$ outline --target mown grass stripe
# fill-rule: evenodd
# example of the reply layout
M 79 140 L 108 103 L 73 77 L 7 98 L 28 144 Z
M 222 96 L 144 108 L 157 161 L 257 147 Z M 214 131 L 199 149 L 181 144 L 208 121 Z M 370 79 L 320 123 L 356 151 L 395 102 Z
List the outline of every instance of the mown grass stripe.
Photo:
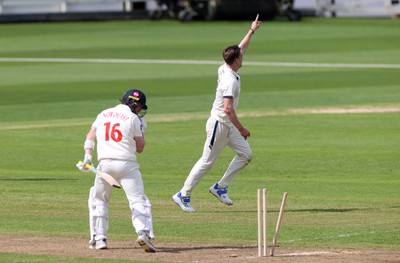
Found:
M 0 62 L 20 62 L 27 63 L 25 62 L 46 63 L 99 63 L 122 64 L 163 64 L 186 65 L 217 65 L 221 64 L 221 61 L 199 60 L 180 60 L 136 59 L 92 59 L 70 58 L 0 58 Z M 400 69 L 400 65 L 394 64 L 372 64 L 350 63 L 347 64 L 343 63 L 311 63 L 289 62 L 242 62 L 246 65 L 253 66 L 282 67 L 297 67 L 328 68 L 353 68 L 384 69 Z
M 393 113 L 400 112 L 400 106 L 384 106 L 380 107 L 366 106 L 361 107 L 343 108 L 320 108 L 298 109 L 291 109 L 279 111 L 256 111 L 242 112 L 238 113 L 238 117 L 260 117 L 271 116 L 294 115 L 321 114 L 352 114 L 375 113 Z M 28 124 L 26 123 L 21 124 L 15 123 L 4 123 L 0 126 L 0 130 L 36 129 L 54 127 L 66 127 L 73 126 L 90 125 L 93 120 L 91 119 L 76 119 L 68 120 L 62 119 L 64 120 L 38 121 L 32 122 Z M 149 122 L 155 123 L 166 122 L 174 122 L 204 119 L 208 117 L 209 113 L 182 113 L 178 114 L 174 113 L 175 114 L 158 114 L 150 115 L 145 119 Z

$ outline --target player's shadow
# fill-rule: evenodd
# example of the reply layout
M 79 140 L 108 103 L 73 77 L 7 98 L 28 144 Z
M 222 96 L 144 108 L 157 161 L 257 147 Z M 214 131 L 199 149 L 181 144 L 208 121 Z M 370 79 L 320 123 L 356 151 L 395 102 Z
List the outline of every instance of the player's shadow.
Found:
M 247 247 L 239 246 L 196 246 L 192 247 L 157 247 L 157 251 L 159 252 L 170 253 L 178 253 L 190 251 L 204 251 L 208 250 L 212 251 L 219 250 L 235 250 L 248 249 L 257 248 L 257 246 L 245 246 Z
M 255 249 L 258 247 L 256 246 L 203 246 L 183 247 L 161 247 L 157 246 L 157 253 L 179 253 L 191 251 L 204 251 L 211 250 L 209 251 L 222 250 L 240 250 Z M 131 246 L 128 246 L 124 247 L 112 247 L 107 249 L 112 250 L 119 250 L 134 249 L 138 249 L 142 250 L 142 248 L 138 246 L 133 247 Z

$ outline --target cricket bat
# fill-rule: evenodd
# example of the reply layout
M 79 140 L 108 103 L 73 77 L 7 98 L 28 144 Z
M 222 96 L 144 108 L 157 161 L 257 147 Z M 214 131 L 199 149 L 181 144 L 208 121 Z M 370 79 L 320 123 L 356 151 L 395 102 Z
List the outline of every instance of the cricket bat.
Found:
M 85 164 L 85 167 L 102 178 L 106 181 L 112 186 L 117 188 L 121 188 L 121 186 L 118 182 L 117 180 L 116 180 L 110 175 L 104 172 L 97 170 L 96 168 L 89 164 Z M 82 161 L 79 161 L 77 165 L 77 166 L 83 163 Z

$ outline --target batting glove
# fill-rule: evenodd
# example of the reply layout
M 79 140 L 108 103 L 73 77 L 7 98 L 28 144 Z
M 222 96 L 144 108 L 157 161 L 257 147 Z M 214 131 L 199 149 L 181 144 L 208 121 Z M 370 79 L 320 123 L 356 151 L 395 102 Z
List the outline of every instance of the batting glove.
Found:
M 87 167 L 86 169 L 86 164 L 92 165 L 92 156 L 88 154 L 85 154 L 84 160 L 83 163 L 77 164 L 78 169 L 82 171 L 83 172 L 88 172 L 90 171 Z

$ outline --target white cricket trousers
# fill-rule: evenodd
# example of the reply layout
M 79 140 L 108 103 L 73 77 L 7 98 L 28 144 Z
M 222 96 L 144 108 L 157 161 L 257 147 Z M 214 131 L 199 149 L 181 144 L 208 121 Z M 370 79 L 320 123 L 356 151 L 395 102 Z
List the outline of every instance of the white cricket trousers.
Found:
M 132 214 L 132 223 L 137 233 L 140 231 L 149 231 L 150 237 L 154 237 L 152 224 L 151 205 L 149 200 L 144 193 L 144 188 L 139 166 L 136 162 L 123 161 L 119 160 L 101 160 L 98 169 L 111 175 L 120 183 L 127 197 Z M 108 226 L 108 206 L 113 188 L 113 187 L 100 177 L 96 176 L 94 184 L 90 191 L 88 203 L 89 207 L 90 230 L 91 238 L 96 235 L 96 239 L 106 238 Z
M 252 158 L 252 152 L 249 144 L 247 140 L 245 140 L 236 127 L 224 124 L 211 117 L 210 117 L 206 124 L 206 129 L 207 137 L 204 146 L 202 156 L 193 167 L 188 176 L 181 191 L 182 196 L 190 196 L 193 190 L 203 177 L 212 167 L 223 149 L 228 145 L 236 154 L 236 155 L 231 162 L 226 171 L 218 183 L 221 188 L 228 187 L 236 176 L 245 168 Z

